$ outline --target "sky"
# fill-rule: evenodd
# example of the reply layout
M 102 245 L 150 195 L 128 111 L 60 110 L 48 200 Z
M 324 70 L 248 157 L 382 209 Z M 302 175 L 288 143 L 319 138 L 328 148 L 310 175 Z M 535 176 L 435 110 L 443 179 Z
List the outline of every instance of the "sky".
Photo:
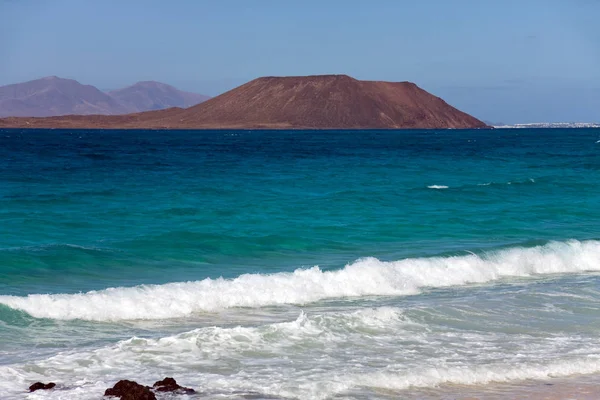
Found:
M 412 81 L 467 113 L 493 123 L 559 122 L 600 122 L 600 0 L 281 0 L 0 0 L 0 86 L 52 75 L 68 78 L 106 90 L 120 88 L 142 80 L 154 80 L 171 84 L 180 89 L 214 96 L 256 77 L 325 74 L 345 74 L 364 80 Z

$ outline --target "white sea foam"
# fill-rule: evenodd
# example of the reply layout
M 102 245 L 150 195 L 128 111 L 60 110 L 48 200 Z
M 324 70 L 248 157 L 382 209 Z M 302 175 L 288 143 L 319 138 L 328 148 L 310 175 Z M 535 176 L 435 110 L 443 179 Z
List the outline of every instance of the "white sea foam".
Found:
M 422 288 L 456 286 L 475 283 L 485 283 L 508 277 L 523 277 L 535 275 L 600 271 L 600 241 L 569 241 L 552 243 L 532 248 L 515 248 L 479 255 L 407 259 L 391 262 L 386 262 L 371 258 L 360 259 L 340 270 L 322 271 L 318 267 L 268 275 L 248 274 L 232 279 L 207 279 L 200 281 L 138 286 L 129 288 L 114 288 L 77 294 L 35 294 L 24 297 L 14 296 L 0 296 L 0 303 L 39 318 L 109 321 L 133 319 L 160 319 L 182 317 L 199 312 L 211 312 L 233 307 L 257 307 L 286 304 L 305 304 L 325 299 L 366 296 L 398 296 L 419 294 Z
M 424 368 L 394 372 L 375 372 L 355 375 L 331 372 L 327 374 L 317 372 L 302 378 L 286 376 L 285 372 L 267 369 L 256 375 L 240 374 L 223 375 L 203 373 L 196 371 L 189 375 L 178 370 L 177 382 L 182 384 L 194 387 L 204 393 L 214 394 L 214 398 L 244 398 L 243 394 L 248 394 L 248 398 L 291 398 L 313 400 L 323 400 L 333 398 L 379 398 L 383 399 L 412 398 L 410 394 L 402 391 L 417 388 L 433 388 L 446 384 L 479 386 L 494 383 L 503 383 L 524 381 L 533 379 L 542 381 L 582 374 L 595 374 L 600 372 L 600 361 L 596 359 L 579 358 L 547 364 L 535 364 L 484 366 L 440 367 Z M 8 400 L 24 399 L 89 400 L 102 398 L 103 391 L 114 384 L 119 377 L 113 376 L 78 378 L 59 383 L 59 390 L 27 396 L 22 391 L 36 374 L 29 373 L 22 375 L 20 371 L 3 371 L 0 367 L 0 377 L 7 378 L 0 386 L 4 391 L 4 398 Z M 159 371 L 149 371 L 137 379 L 140 383 L 151 385 L 159 375 Z M 73 365 L 72 377 L 76 373 L 78 365 Z M 349 396 L 348 393 L 362 393 L 358 396 Z M 194 367 L 201 369 L 200 363 Z
M 430 189 L 447 189 L 450 187 L 443 185 L 431 185 L 427 187 Z
M 99 398 L 104 389 L 122 377 L 133 377 L 142 382 L 151 384 L 151 380 L 161 376 L 156 371 L 176 371 L 177 379 L 182 383 L 206 389 L 239 391 L 245 388 L 255 391 L 278 393 L 284 375 L 271 374 L 267 379 L 278 383 L 267 389 L 265 370 L 268 364 L 278 364 L 286 357 L 305 357 L 305 352 L 313 353 L 338 346 L 346 346 L 348 341 L 368 346 L 374 334 L 396 339 L 404 327 L 421 327 L 404 316 L 402 310 L 391 307 L 381 307 L 326 313 L 309 316 L 302 311 L 296 320 L 255 326 L 243 326 L 227 327 L 209 326 L 162 338 L 147 338 L 135 337 L 93 350 L 77 350 L 65 351 L 48 358 L 9 366 L 0 366 L 0 389 L 5 393 L 19 394 L 32 382 L 41 380 L 46 381 L 49 374 L 59 387 L 69 389 L 58 394 L 60 399 Z M 232 363 L 239 367 L 239 360 L 246 358 L 260 360 L 266 364 L 256 370 L 249 366 L 244 372 L 245 379 L 241 383 L 234 374 L 228 379 L 217 375 Z M 299 364 L 299 368 L 313 369 L 305 362 Z
M 201 328 L 180 334 L 158 339 L 134 338 L 120 342 L 111 352 L 116 349 L 127 354 L 143 354 L 149 350 L 157 356 L 159 362 L 168 359 L 169 363 L 189 363 L 190 359 L 185 354 L 197 355 L 201 353 L 211 359 L 223 359 L 247 352 L 254 352 L 258 358 L 269 358 L 273 356 L 288 354 L 294 350 L 329 347 L 347 343 L 352 341 L 358 344 L 374 336 L 398 338 L 411 335 L 416 330 L 423 330 L 422 325 L 409 319 L 400 309 L 392 307 L 364 308 L 348 312 L 338 312 L 310 315 L 301 312 L 296 320 L 256 326 L 219 327 L 215 326 Z M 172 354 L 182 355 L 178 361 L 170 359 Z M 107 358 L 102 354 L 101 359 Z
M 257 393 L 263 397 L 325 399 L 360 392 L 363 398 L 371 398 L 373 392 L 386 391 L 391 399 L 398 397 L 397 391 L 415 388 L 432 388 L 443 384 L 482 385 L 490 383 L 559 377 L 600 372 L 600 359 L 596 356 L 598 349 L 594 339 L 567 336 L 513 335 L 506 336 L 501 333 L 439 330 L 438 323 L 416 322 L 407 317 L 404 310 L 393 306 L 309 314 L 302 312 L 296 320 L 253 326 L 218 327 L 209 326 L 174 335 L 157 338 L 135 337 L 93 350 L 72 349 L 45 359 L 0 367 L 0 386 L 7 399 L 22 398 L 23 391 L 32 381 L 53 379 L 63 388 L 48 395 L 55 399 L 92 399 L 101 397 L 104 390 L 120 379 L 129 378 L 144 384 L 150 384 L 166 374 L 175 376 L 181 384 L 194 387 L 213 397 L 230 398 L 232 393 Z
M 425 388 L 434 387 L 444 384 L 481 385 L 497 382 L 498 383 L 531 379 L 542 380 L 558 377 L 565 377 L 577 374 L 590 374 L 600 372 L 600 360 L 596 358 L 589 358 L 585 357 L 547 363 L 526 363 L 511 365 L 500 364 L 458 367 L 449 367 L 441 366 L 421 369 L 404 374 L 390 373 L 376 373 L 353 377 L 348 380 L 347 386 L 361 386 L 380 389 L 397 390 L 404 390 L 414 387 L 421 387 Z

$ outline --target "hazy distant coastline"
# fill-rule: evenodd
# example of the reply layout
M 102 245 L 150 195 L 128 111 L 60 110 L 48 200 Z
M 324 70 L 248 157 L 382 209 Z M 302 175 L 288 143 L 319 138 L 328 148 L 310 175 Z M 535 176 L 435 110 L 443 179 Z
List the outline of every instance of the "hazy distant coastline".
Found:
M 600 123 L 565 122 L 567 123 L 531 123 L 519 124 L 493 125 L 494 128 L 499 129 L 539 128 L 600 128 Z

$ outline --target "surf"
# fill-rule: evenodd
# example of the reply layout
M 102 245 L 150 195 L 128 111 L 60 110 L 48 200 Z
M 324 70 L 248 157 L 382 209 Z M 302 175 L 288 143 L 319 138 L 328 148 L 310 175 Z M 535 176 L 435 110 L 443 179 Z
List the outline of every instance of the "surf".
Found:
M 573 241 L 551 242 L 545 245 L 529 248 L 516 247 L 477 255 L 473 254 L 458 256 L 404 259 L 396 261 L 382 261 L 375 258 L 362 258 L 338 270 L 324 271 L 317 266 L 283 273 L 265 274 L 245 274 L 232 279 L 207 279 L 196 281 L 129 287 L 120 287 L 75 294 L 31 294 L 27 296 L 0 296 L 0 303 L 13 309 L 23 311 L 34 317 L 64 320 L 76 319 L 98 321 L 181 318 L 195 313 L 212 312 L 235 307 L 260 307 L 293 304 L 301 305 L 336 298 L 359 298 L 365 296 L 404 296 L 420 294 L 424 289 L 490 283 L 504 278 L 540 276 L 554 274 L 600 271 L 600 241 Z

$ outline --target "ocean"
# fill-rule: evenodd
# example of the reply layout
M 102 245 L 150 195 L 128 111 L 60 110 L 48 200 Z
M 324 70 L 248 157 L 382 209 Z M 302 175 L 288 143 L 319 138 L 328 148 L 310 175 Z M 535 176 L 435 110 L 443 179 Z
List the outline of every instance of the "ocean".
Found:
M 5 399 L 98 399 L 121 378 L 148 385 L 169 375 L 197 392 L 188 399 L 351 399 L 458 398 L 471 392 L 482 398 L 511 398 L 515 394 L 600 380 L 600 129 L 510 129 L 502 130 L 343 131 L 172 131 L 0 130 L 0 398 Z M 27 387 L 37 381 L 58 383 L 56 389 L 28 394 Z

